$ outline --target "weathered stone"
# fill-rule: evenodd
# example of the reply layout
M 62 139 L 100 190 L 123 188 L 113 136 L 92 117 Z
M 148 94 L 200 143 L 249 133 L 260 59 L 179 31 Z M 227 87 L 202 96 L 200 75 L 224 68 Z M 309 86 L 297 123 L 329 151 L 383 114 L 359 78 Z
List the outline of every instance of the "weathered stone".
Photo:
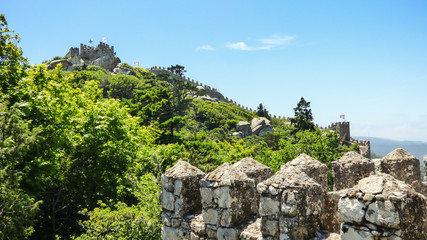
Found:
M 178 161 L 175 165 L 165 172 L 161 177 L 161 183 L 162 187 L 172 192 L 176 196 L 177 200 L 174 199 L 174 207 L 171 208 L 170 201 L 172 201 L 171 196 L 167 193 L 164 198 L 162 190 L 162 207 L 171 211 L 175 211 L 175 217 L 183 217 L 192 214 L 197 214 L 201 212 L 202 208 L 200 191 L 199 190 L 199 182 L 205 174 L 199 169 L 184 161 Z M 170 204 L 166 206 L 163 204 Z
M 280 202 L 278 201 L 276 201 L 269 197 L 261 197 L 260 199 L 260 203 L 259 212 L 260 216 L 265 216 L 278 214 L 280 211 Z
M 382 176 L 373 176 L 371 177 L 362 179 L 359 183 L 359 187 L 360 191 L 366 194 L 378 194 L 382 193 L 383 189 L 384 179 Z
M 233 164 L 234 168 L 242 171 L 250 178 L 254 180 L 255 184 L 255 186 L 259 183 L 267 179 L 272 176 L 272 170 L 268 167 L 262 164 L 251 158 L 247 157 L 248 158 L 244 158 L 237 162 Z
M 257 220 L 251 224 L 250 224 L 241 232 L 240 237 L 241 240 L 263 240 L 261 229 L 261 218 L 257 218 Z
M 130 75 L 136 76 L 136 73 L 130 69 L 125 67 L 117 67 L 113 69 L 113 72 L 117 74 Z
M 269 119 L 265 118 L 266 117 L 258 117 L 260 118 L 256 118 L 252 119 L 250 127 L 251 127 L 252 133 L 253 135 L 257 135 L 261 136 L 267 131 L 271 131 L 271 133 L 273 129 Z
M 426 205 L 426 199 L 423 195 L 418 193 L 410 186 L 404 183 L 387 174 L 382 173 L 378 173 L 367 178 L 360 180 L 359 184 L 348 190 L 347 196 L 339 201 L 341 202 L 363 202 L 364 206 L 359 203 L 356 204 L 361 205 L 354 208 L 356 212 L 365 206 L 366 212 L 364 221 L 353 220 L 358 224 L 351 223 L 356 213 L 347 213 L 343 220 L 349 225 L 343 225 L 342 231 L 348 228 L 364 230 L 374 229 L 373 225 L 378 229 L 374 230 L 382 234 L 383 237 L 385 232 L 389 232 L 392 236 L 396 230 L 401 231 L 401 239 L 425 239 L 427 210 Z M 358 193 L 364 193 L 364 198 L 369 194 L 373 195 L 372 201 L 366 201 L 353 198 Z M 351 209 L 351 207 L 344 204 L 339 207 L 340 214 Z M 348 236 L 352 236 L 357 233 L 353 233 Z
M 209 205 L 213 203 L 213 191 L 215 191 L 211 188 L 205 187 L 201 187 L 200 190 L 201 197 L 203 204 L 207 204 Z
M 400 148 L 393 151 L 384 157 L 381 163 L 381 172 L 383 172 L 391 175 L 397 179 L 403 181 L 408 184 L 414 184 L 421 181 L 420 162 L 417 158 Z
M 170 211 L 174 211 L 175 202 L 175 198 L 173 194 L 165 190 L 162 190 L 161 195 L 161 202 L 162 208 L 163 208 Z
M 179 229 L 165 226 L 162 226 L 161 234 L 161 238 L 164 240 L 179 240 L 181 239 L 179 235 Z
M 199 214 L 199 215 L 192 219 L 190 223 L 190 227 L 192 232 L 195 232 L 198 236 L 202 236 L 206 235 L 206 231 L 205 222 L 204 223 L 202 214 Z
M 214 190 L 214 197 L 217 202 L 218 206 L 222 208 L 229 208 L 231 207 L 232 199 L 230 195 L 230 188 L 228 187 L 220 187 Z
M 375 164 L 369 159 L 364 157 L 356 152 L 352 151 L 348 152 L 342 157 L 337 161 L 332 162 L 333 167 L 334 183 L 334 191 L 336 191 L 344 189 L 349 188 L 357 184 L 360 179 L 367 177 L 375 173 Z
M 286 216 L 287 217 L 293 217 L 297 215 L 298 211 L 299 200 L 300 201 L 301 201 L 300 197 L 297 191 L 290 189 L 282 191 L 281 210 L 282 215 Z
M 279 233 L 279 222 L 276 220 L 270 220 L 266 218 L 262 218 L 261 225 L 261 231 L 263 236 L 274 236 Z
M 207 209 L 206 211 L 204 210 L 202 211 L 203 217 L 203 221 L 204 219 L 205 224 L 209 224 L 214 225 L 216 226 L 218 221 L 218 214 L 217 210 L 213 209 Z
M 339 200 L 338 207 L 340 220 L 343 222 L 360 223 L 361 223 L 365 215 L 365 213 L 364 209 L 365 205 L 360 201 L 357 199 L 342 198 Z
M 64 70 L 68 70 L 68 68 L 72 66 L 72 63 L 66 59 L 58 59 L 60 60 L 55 60 L 51 61 L 47 67 L 48 71 L 49 70 L 55 69 L 57 65 L 61 64 L 62 65 L 62 69 Z
M 238 121 L 240 122 L 236 125 L 236 129 L 237 131 L 242 133 L 243 137 L 250 136 L 252 133 L 251 126 L 250 128 L 250 123 L 245 121 Z
M 324 220 L 323 223 L 323 228 L 329 232 L 339 233 L 340 231 L 341 223 L 339 217 L 338 205 L 339 201 L 342 197 L 346 195 L 346 190 L 340 190 L 342 191 L 337 191 L 327 192 L 325 198 L 325 204 L 324 206 L 322 219 Z
M 180 196 L 181 195 L 182 185 L 182 181 L 180 179 L 176 179 L 178 180 L 175 180 L 174 185 L 174 193 L 176 196 Z
M 197 99 L 204 100 L 202 101 L 207 101 L 217 103 L 220 101 L 218 99 L 207 95 L 203 95 L 205 96 L 197 96 Z
M 326 165 L 315 159 L 303 153 L 304 154 L 301 154 L 296 158 L 282 166 L 281 168 L 284 168 L 288 166 L 292 166 L 297 168 L 318 182 L 323 188 L 323 189 L 327 190 L 328 186 L 327 185 L 327 181 L 328 169 Z
M 370 204 L 366 212 L 366 220 L 377 225 L 378 226 L 382 226 L 390 228 L 399 228 L 400 218 L 399 220 L 399 215 L 391 201 L 386 200 L 388 201 L 382 202 L 384 201 L 377 201 L 373 203 Z
M 342 228 L 341 236 L 341 240 L 374 240 L 374 236 L 368 231 L 359 230 L 355 229 L 354 228 L 349 226 L 350 227 L 346 228 L 342 227 L 347 230 L 343 230 Z
M 218 228 L 217 232 L 217 236 L 218 240 L 238 240 L 241 232 L 242 231 L 236 228 Z
M 292 166 L 289 166 L 282 169 L 270 178 L 259 184 L 278 189 L 279 195 L 275 196 L 268 191 L 261 193 L 260 214 L 262 218 L 262 223 L 261 225 L 264 229 L 263 223 L 270 221 L 279 221 L 279 231 L 276 237 L 283 239 L 306 239 L 314 236 L 315 232 L 320 229 L 322 208 L 324 201 L 324 191 L 321 185 L 313 179 L 308 177 L 304 172 Z M 263 236 L 268 238 L 268 231 L 263 232 Z M 280 206 L 279 216 L 276 212 Z

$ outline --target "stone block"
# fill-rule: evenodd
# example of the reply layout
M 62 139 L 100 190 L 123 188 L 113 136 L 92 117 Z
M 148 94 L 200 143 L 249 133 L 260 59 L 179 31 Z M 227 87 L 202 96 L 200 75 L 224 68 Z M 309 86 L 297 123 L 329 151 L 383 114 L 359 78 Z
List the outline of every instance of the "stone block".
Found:
M 220 240 L 238 240 L 241 232 L 242 231 L 236 228 L 218 228 L 217 233 L 217 239 Z
M 170 211 L 174 211 L 175 201 L 175 199 L 174 194 L 166 190 L 162 190 L 161 195 L 161 204 L 162 208 Z
M 399 214 L 396 210 L 392 202 L 388 200 L 384 201 L 377 201 L 370 204 L 366 212 L 366 220 L 378 226 L 381 226 L 389 228 L 399 228 L 400 219 L 399 218 Z
M 338 206 L 339 216 L 341 221 L 344 222 L 360 223 L 363 221 L 365 214 L 365 209 L 364 211 L 365 206 L 364 203 L 355 198 L 351 199 L 347 198 L 341 198 L 339 201 Z
M 203 219 L 205 223 L 205 224 L 209 224 L 217 226 L 218 220 L 218 213 L 216 209 L 215 209 L 209 208 L 211 209 L 203 210 L 202 215 L 203 213 Z
M 270 220 L 266 218 L 262 218 L 261 225 L 261 231 L 263 236 L 276 236 L 279 232 L 279 221 L 275 220 Z
M 259 212 L 260 216 L 264 216 L 275 215 L 279 213 L 280 211 L 280 201 L 277 201 L 269 197 L 261 197 L 260 199 L 260 203 Z
M 250 224 L 241 232 L 240 237 L 241 240 L 263 240 L 263 238 L 261 230 L 261 218 L 257 218 L 256 221 Z

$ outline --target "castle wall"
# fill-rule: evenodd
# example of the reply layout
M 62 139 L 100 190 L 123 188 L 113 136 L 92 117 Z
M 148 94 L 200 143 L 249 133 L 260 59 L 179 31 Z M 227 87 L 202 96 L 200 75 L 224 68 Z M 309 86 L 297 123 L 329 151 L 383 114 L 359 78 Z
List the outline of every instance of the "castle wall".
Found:
M 162 176 L 162 216 L 163 220 L 162 239 L 220 240 L 287 239 L 308 239 L 322 234 L 324 230 L 341 233 L 341 239 L 425 239 L 427 229 L 427 199 L 412 187 L 387 174 L 381 173 L 361 178 L 354 186 L 335 192 L 329 192 L 305 172 L 316 177 L 315 172 L 299 167 L 309 156 L 300 157 L 291 164 L 282 167 L 280 171 L 263 181 L 270 174 L 266 167 L 249 159 L 243 159 L 238 165 L 225 164 L 206 175 L 188 164 L 181 161 Z M 345 162 L 350 162 L 356 167 L 351 170 L 355 172 L 359 163 L 359 168 L 369 160 L 350 154 Z M 316 169 L 322 166 L 314 163 L 315 159 L 309 159 Z M 404 165 L 408 172 L 415 171 L 408 165 Z M 339 181 L 355 181 L 347 177 Z M 410 174 L 402 175 L 411 179 Z M 259 183 L 255 188 L 254 179 Z M 316 181 L 324 182 L 323 177 Z

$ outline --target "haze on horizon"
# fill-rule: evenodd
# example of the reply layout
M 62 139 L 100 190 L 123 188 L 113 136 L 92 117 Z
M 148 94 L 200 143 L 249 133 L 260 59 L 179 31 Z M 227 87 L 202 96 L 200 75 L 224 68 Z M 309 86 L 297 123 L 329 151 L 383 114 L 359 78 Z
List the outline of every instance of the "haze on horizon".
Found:
M 223 1 L 128 1 L 121 3 L 114 1 L 75 1 L 71 2 L 15 0 L 3 2 L 1 12 L 6 16 L 9 26 L 17 32 L 22 39 L 19 45 L 32 64 L 38 64 L 55 56 L 64 56 L 71 47 L 77 47 L 82 43 L 88 44 L 91 38 L 98 44 L 105 36 L 109 45 L 113 45 L 122 62 L 132 64 L 138 60 L 142 67 L 181 65 L 185 66 L 188 77 L 218 89 L 221 93 L 243 105 L 254 109 L 261 103 L 274 115 L 292 117 L 294 108 L 302 96 L 310 102 L 315 122 L 323 127 L 340 120 L 339 115 L 345 114 L 346 120 L 351 122 L 351 135 L 427 142 L 427 110 L 426 106 L 427 70 L 427 2 L 422 0 L 406 1 L 305 1 Z

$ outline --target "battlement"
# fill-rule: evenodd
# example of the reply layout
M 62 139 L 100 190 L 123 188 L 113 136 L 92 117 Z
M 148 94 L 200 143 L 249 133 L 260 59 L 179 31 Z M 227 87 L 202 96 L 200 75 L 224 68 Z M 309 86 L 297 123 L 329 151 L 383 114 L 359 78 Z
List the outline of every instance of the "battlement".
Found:
M 419 187 L 421 183 L 419 164 L 413 156 L 401 149 L 397 149 L 382 159 L 380 172 L 375 172 L 374 162 L 354 152 L 349 152 L 333 163 L 333 171 L 329 171 L 326 165 L 307 155 L 303 154 L 282 166 L 274 176 L 270 168 L 249 158 L 245 158 L 234 164 L 225 163 L 211 172 L 206 174 L 182 160 L 162 175 L 162 191 L 161 195 L 162 215 L 162 240 L 189 239 L 200 240 L 204 239 L 235 240 L 269 239 L 273 240 L 286 239 L 294 240 L 305 239 L 327 239 L 319 236 L 328 232 L 342 239 L 388 239 L 425 239 L 427 214 L 425 193 L 417 192 L 420 188 L 413 188 L 409 183 Z M 334 188 L 340 191 L 328 191 L 326 186 L 328 173 L 334 175 Z

